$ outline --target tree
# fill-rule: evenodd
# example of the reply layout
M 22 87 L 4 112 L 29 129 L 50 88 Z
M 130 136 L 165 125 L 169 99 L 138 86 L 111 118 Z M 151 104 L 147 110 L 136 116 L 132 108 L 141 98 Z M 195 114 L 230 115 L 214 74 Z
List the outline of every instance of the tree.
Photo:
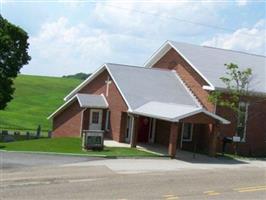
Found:
M 229 108 L 234 111 L 236 117 L 235 117 L 237 125 L 236 129 L 236 133 L 239 137 L 240 136 L 244 129 L 245 125 L 245 117 L 246 107 L 247 103 L 246 98 L 249 94 L 249 84 L 251 79 L 252 73 L 252 72 L 251 68 L 247 68 L 241 71 L 237 65 L 233 63 L 229 63 L 231 64 L 225 64 L 227 70 L 226 73 L 227 76 L 223 77 L 220 78 L 227 88 L 227 90 L 223 93 L 219 91 L 213 91 L 209 96 L 209 101 L 219 106 L 225 107 Z M 240 102 L 244 102 L 244 106 L 240 106 Z
M 12 24 L 5 19 L 0 15 L 0 110 L 5 108 L 8 102 L 12 100 L 12 96 L 14 92 L 13 81 L 19 72 L 23 65 L 28 64 L 28 62 L 31 58 L 28 54 L 28 47 L 29 45 L 27 41 L 28 37 L 27 33 L 19 27 Z

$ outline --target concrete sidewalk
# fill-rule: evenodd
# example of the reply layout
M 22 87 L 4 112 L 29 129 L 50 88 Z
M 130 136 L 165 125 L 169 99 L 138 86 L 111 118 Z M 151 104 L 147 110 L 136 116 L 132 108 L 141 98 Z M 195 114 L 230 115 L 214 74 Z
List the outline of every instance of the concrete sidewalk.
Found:
M 225 168 L 223 169 L 232 169 L 249 167 L 253 167 L 266 168 L 266 162 L 257 160 L 231 160 L 225 159 L 209 158 L 213 160 L 206 163 L 206 160 L 196 159 L 191 158 L 191 159 L 186 161 L 174 159 L 158 158 L 154 159 L 108 159 L 96 161 L 84 162 L 72 164 L 62 165 L 63 167 L 66 166 L 104 166 L 118 173 L 138 173 L 157 172 L 174 171 L 198 169 L 205 169 L 212 170 Z

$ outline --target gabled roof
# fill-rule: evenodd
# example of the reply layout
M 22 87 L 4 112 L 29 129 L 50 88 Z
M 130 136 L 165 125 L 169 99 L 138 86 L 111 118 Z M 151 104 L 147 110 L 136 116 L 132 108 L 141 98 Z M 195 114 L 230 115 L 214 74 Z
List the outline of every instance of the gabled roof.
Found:
M 196 99 L 186 88 L 182 82 L 178 77 L 175 72 L 169 70 L 157 69 L 152 69 L 136 66 L 123 65 L 119 64 L 107 63 L 95 72 L 92 76 L 87 79 L 76 88 L 68 95 L 64 98 L 67 100 L 77 93 L 81 89 L 96 77 L 100 73 L 106 69 L 109 73 L 112 79 L 116 85 L 128 107 L 129 111 L 135 109 L 143 105 L 148 102 L 153 101 L 168 103 L 177 103 L 187 105 L 196 106 L 200 106 Z
M 107 70 L 113 81 L 127 105 L 128 107 L 128 112 L 171 121 L 179 121 L 179 119 L 202 112 L 224 123 L 229 123 L 228 121 L 220 117 L 205 110 L 178 76 L 175 71 L 161 69 L 147 68 L 136 66 L 123 65 L 119 64 L 109 63 L 105 64 L 65 97 L 66 103 L 70 101 L 77 96 L 79 101 L 87 102 L 86 95 L 77 94 L 80 90 L 92 81 L 96 77 L 105 70 Z
M 78 93 L 68 100 L 54 112 L 48 117 L 48 119 L 52 118 L 64 110 L 65 108 L 76 100 L 77 100 L 80 106 L 80 107 L 85 108 L 108 108 L 108 104 L 104 96 L 105 95 L 100 95 L 84 94 L 80 94 Z
M 209 112 L 206 110 L 200 107 L 192 106 L 188 105 L 184 105 L 169 103 L 154 102 L 150 102 L 138 108 L 131 112 L 134 114 L 142 115 L 155 118 L 174 122 L 178 122 L 180 120 L 185 118 L 199 113 L 203 113 L 217 120 L 222 122 L 224 124 L 229 124 L 230 122 L 220 117 L 219 116 Z
M 155 69 L 150 69 L 142 67 L 123 65 L 117 64 L 113 64 L 107 63 L 107 67 L 118 86 L 129 104 L 131 109 L 133 110 L 151 101 L 154 101 L 168 103 L 176 103 L 186 105 L 195 106 L 199 106 L 197 102 L 184 86 L 181 81 L 176 76 L 175 72 L 169 70 Z
M 257 55 L 236 51 L 222 49 L 204 46 L 199 46 L 190 44 L 171 41 L 167 41 L 159 50 L 155 52 L 151 58 L 143 65 L 146 67 L 150 67 L 156 63 L 160 58 L 172 48 L 182 56 L 208 84 L 207 88 L 214 90 L 215 89 L 226 89 L 226 87 L 219 77 L 225 76 L 226 69 L 224 64 L 234 63 L 238 65 L 240 69 L 252 68 L 252 80 L 251 78 L 249 89 L 254 92 L 261 93 L 266 93 L 266 57 L 261 55 Z
M 76 94 L 77 99 L 80 105 L 80 107 L 86 108 L 90 107 L 97 108 L 108 108 L 108 104 L 106 100 L 104 95 L 99 95 L 87 94 L 83 94 L 77 93 L 79 94 Z

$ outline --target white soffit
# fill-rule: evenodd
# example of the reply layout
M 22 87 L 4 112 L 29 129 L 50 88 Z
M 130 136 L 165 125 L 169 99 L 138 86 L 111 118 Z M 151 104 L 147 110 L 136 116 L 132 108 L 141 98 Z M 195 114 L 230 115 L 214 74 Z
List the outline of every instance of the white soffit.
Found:
M 211 113 L 200 107 L 191 106 L 187 105 L 175 104 L 168 103 L 154 102 L 150 102 L 132 111 L 131 113 L 159 119 L 174 122 L 178 122 L 178 121 L 187 117 L 192 116 L 199 113 L 203 113 L 219 121 L 224 124 L 228 124 L 231 123 L 227 120 L 215 114 Z
M 54 112 L 46 119 L 48 119 L 52 118 L 61 112 L 65 109 L 72 103 L 76 100 L 78 101 L 80 107 L 85 108 L 101 108 L 103 109 L 108 108 L 108 104 L 104 96 L 103 95 L 99 95 L 81 94 L 79 93 L 75 95 L 67 101 Z

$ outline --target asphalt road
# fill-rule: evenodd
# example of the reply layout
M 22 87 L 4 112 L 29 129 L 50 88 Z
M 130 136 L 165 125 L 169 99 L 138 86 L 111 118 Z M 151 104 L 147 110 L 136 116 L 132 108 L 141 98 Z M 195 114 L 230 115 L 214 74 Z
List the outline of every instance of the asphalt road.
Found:
M 59 164 L 46 165 L 46 167 L 37 166 L 33 166 L 25 168 L 15 168 L 11 171 L 7 169 L 3 169 L 1 174 L 0 199 L 15 199 L 26 200 L 36 199 L 40 200 L 45 199 L 54 199 L 58 200 L 65 199 L 118 199 L 122 200 L 139 199 L 163 199 L 167 200 L 180 199 L 245 199 L 251 200 L 266 199 L 266 180 L 265 161 L 235 165 L 224 166 L 193 163 L 188 164 L 174 160 L 154 159 L 142 159 L 92 160 L 88 162 L 81 161 L 74 166 L 70 162 L 76 163 L 74 157 L 62 166 L 59 159 Z M 184 167 L 163 169 L 166 165 L 182 165 Z M 132 170 L 132 166 L 138 168 L 142 167 L 146 171 L 136 170 Z M 157 162 L 157 168 L 150 168 L 156 164 Z M 128 164 L 120 166 L 123 162 Z M 158 165 L 162 167 L 159 171 Z M 129 164 L 131 168 L 127 170 Z M 150 169 L 156 169 L 155 171 Z
M 54 166 L 58 165 L 65 164 L 80 162 L 84 162 L 92 160 L 99 160 L 100 158 L 93 157 L 75 156 L 52 155 L 46 154 L 26 153 L 22 153 L 8 152 L 0 151 L 0 169 L 11 170 L 15 169 L 32 167 L 36 167 L 41 166 L 39 167 L 48 166 Z

